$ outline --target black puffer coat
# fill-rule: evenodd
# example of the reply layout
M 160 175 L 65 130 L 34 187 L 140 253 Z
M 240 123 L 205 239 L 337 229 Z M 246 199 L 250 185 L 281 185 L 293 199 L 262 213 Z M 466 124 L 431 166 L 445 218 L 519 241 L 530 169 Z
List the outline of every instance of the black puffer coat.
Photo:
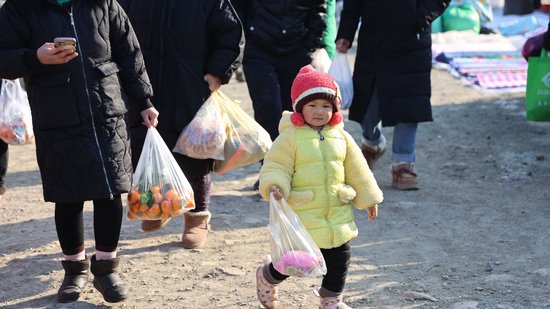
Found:
M 258 45 L 263 46 L 277 54 L 285 54 L 289 53 L 298 46 L 303 46 L 297 42 L 302 42 L 308 49 L 312 51 L 317 48 L 321 47 L 321 38 L 326 26 L 325 20 L 326 12 L 326 0 L 321 0 L 232 0 L 243 23 L 247 41 L 253 41 Z
M 68 203 L 107 198 L 115 194 L 126 192 L 130 189 L 132 172 L 129 148 L 128 132 L 125 121 L 127 107 L 122 98 L 122 89 L 140 105 L 140 111 L 152 106 L 148 99 L 152 92 L 137 39 L 124 12 L 115 0 L 73 0 L 72 14 L 58 5 L 55 0 L 8 0 L 0 11 L 0 75 L 9 78 L 25 77 L 32 113 L 38 163 L 41 174 L 45 201 Z M 61 36 L 76 37 L 79 56 L 63 65 L 41 65 L 35 51 L 46 42 L 53 42 L 53 38 Z
M 140 42 L 151 81 L 156 93 L 152 100 L 153 104 L 160 114 L 157 128 L 169 149 L 173 149 L 181 132 L 193 118 L 202 105 L 210 96 L 209 86 L 204 80 L 205 74 L 209 73 L 221 79 L 223 85 L 228 83 L 235 69 L 240 64 L 244 42 L 242 26 L 229 0 L 197 0 L 189 1 L 167 0 L 118 0 L 122 7 L 126 10 Z M 145 133 L 135 112 L 131 112 L 132 136 L 133 147 L 141 143 Z M 198 175 L 208 168 L 202 165 L 212 165 L 212 160 L 196 160 L 191 162 L 191 168 L 182 167 L 187 177 L 196 176 L 194 170 L 199 170 Z M 137 163 L 136 154 L 139 150 L 134 148 L 134 163 Z
M 443 12 L 451 0 L 345 0 L 340 22 L 337 39 L 344 38 L 352 42 L 360 20 L 361 24 L 358 37 L 358 46 L 354 70 L 354 96 L 349 114 L 350 120 L 362 122 L 376 83 L 380 102 L 380 114 L 383 126 L 392 126 L 401 122 L 420 122 L 432 120 L 430 99 L 431 95 L 431 22 Z

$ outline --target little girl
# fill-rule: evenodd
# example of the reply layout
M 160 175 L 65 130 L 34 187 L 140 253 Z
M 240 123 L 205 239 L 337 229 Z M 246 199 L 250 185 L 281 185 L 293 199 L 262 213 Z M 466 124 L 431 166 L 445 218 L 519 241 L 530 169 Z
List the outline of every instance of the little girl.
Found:
M 316 70 L 310 64 L 302 68 L 294 80 L 291 91 L 294 112 L 284 112 L 279 124 L 279 134 L 272 147 L 265 157 L 260 173 L 260 193 L 266 201 L 272 192 L 276 199 L 285 198 L 296 213 L 322 252 L 327 268 L 319 293 L 321 300 L 319 309 L 343 309 L 350 308 L 341 300 L 351 256 L 350 240 L 358 236 L 358 231 L 354 221 L 353 205 L 360 209 L 367 209 L 369 213 L 368 220 L 374 220 L 378 215 L 377 205 L 383 201 L 382 193 L 359 148 L 351 136 L 343 129 L 342 116 L 339 112 L 341 99 L 336 82 L 330 75 Z M 276 308 L 278 304 L 277 288 L 279 284 L 288 277 L 275 270 L 273 263 L 268 263 L 259 267 L 256 272 L 257 295 L 260 302 L 265 308 Z

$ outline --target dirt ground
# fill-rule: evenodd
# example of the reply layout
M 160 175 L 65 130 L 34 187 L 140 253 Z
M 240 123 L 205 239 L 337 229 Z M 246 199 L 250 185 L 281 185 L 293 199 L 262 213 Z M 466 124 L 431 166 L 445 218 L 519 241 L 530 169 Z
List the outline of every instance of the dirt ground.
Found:
M 532 123 L 525 120 L 523 94 L 488 94 L 465 86 L 445 72 L 434 69 L 432 77 L 434 122 L 419 126 L 417 145 L 417 166 L 422 190 L 403 193 L 391 188 L 388 153 L 375 167 L 374 172 L 385 196 L 378 219 L 368 223 L 366 212 L 356 212 L 360 236 L 352 242 L 353 257 L 345 294 L 348 304 L 355 308 L 550 308 L 550 123 Z M 106 303 L 90 283 L 78 302 L 63 305 L 55 303 L 55 295 L 63 276 L 61 257 L 53 220 L 53 203 L 43 203 L 39 172 L 35 160 L 34 145 L 10 147 L 7 199 L 0 207 L 0 308 L 92 308 L 101 307 L 124 308 L 259 308 L 255 293 L 255 270 L 264 255 L 268 254 L 268 206 L 251 188 L 258 175 L 259 165 L 254 165 L 222 175 L 216 175 L 211 206 L 213 214 L 212 228 L 206 248 L 188 251 L 181 247 L 182 217 L 175 218 L 162 230 L 148 234 L 140 232 L 139 223 L 124 219 L 120 243 L 121 275 L 132 291 L 128 301 L 113 305 Z M 280 286 L 282 308 L 317 308 L 318 300 L 312 291 L 320 286 L 320 278 L 302 279 L 290 278 Z M 244 83 L 234 81 L 222 88 L 226 94 L 237 99 L 250 111 L 250 100 Z M 94 252 L 91 205 L 86 203 L 85 228 L 87 254 Z M 359 142 L 360 129 L 357 123 L 346 122 L 346 127 Z M 392 129 L 384 130 L 391 142 Z

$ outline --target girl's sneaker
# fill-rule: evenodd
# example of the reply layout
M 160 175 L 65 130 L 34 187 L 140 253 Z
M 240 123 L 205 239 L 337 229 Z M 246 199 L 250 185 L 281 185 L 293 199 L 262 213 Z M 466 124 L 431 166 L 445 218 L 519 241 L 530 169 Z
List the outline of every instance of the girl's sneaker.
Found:
M 265 265 L 264 265 L 257 268 L 256 273 L 256 281 L 257 297 L 262 306 L 266 308 L 273 309 L 277 308 L 279 303 L 278 298 L 278 287 L 276 284 L 272 284 L 266 280 L 263 274 L 263 269 Z
M 344 303 L 342 301 L 342 296 L 337 296 L 339 297 L 321 297 L 320 302 L 319 309 L 353 309 Z

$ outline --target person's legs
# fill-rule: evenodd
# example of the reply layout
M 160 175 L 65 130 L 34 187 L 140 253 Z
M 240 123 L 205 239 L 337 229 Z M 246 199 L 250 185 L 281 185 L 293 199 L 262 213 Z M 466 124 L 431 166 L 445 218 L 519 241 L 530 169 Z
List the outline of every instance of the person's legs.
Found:
M 120 194 L 111 199 L 102 199 L 93 201 L 94 207 L 94 234 L 95 238 L 96 252 L 91 259 L 91 271 L 94 276 L 94 287 L 102 294 L 104 299 L 108 302 L 119 302 L 127 298 L 128 294 L 128 290 L 117 273 L 116 271 L 120 261 L 116 254 L 120 233 L 122 221 L 123 208 Z
M 402 162 L 415 163 L 415 151 L 416 135 L 418 124 L 416 123 L 398 123 L 394 128 L 393 132 L 392 151 L 392 161 L 397 162 Z
M 328 249 L 321 249 L 327 268 L 327 274 L 324 276 L 319 294 L 321 298 L 320 305 L 320 309 L 342 309 L 349 308 L 342 302 L 342 295 L 345 285 L 346 280 L 351 258 L 351 247 L 349 243 L 346 243 L 339 247 Z
M 361 148 L 364 155 L 370 168 L 372 168 L 375 162 L 384 154 L 386 147 L 386 139 L 381 130 L 382 126 L 379 114 L 379 105 L 378 92 L 376 86 L 374 86 L 373 93 L 366 113 L 361 124 L 363 132 L 362 141 L 362 146 Z
M 211 177 L 210 172 L 205 171 L 205 174 L 193 177 L 189 177 L 189 181 L 194 192 L 195 204 L 195 209 L 192 210 L 184 214 L 184 231 L 182 237 L 182 246 L 187 249 L 199 248 L 205 245 L 208 233 L 211 216 L 211 212 L 207 209 L 210 203 L 211 191 Z
M 405 190 L 415 190 L 419 188 L 418 186 L 417 175 L 414 171 L 415 153 L 416 135 L 418 124 L 416 123 L 398 123 L 394 128 L 394 132 L 392 146 L 392 186 L 398 189 Z
M 275 69 L 275 57 L 267 50 L 253 43 L 247 43 L 245 49 L 243 63 L 243 68 L 254 111 L 254 118 L 270 135 L 273 141 L 278 135 L 278 126 L 282 109 L 280 90 L 277 73 Z
M 90 262 L 86 259 L 84 247 L 83 224 L 83 202 L 78 203 L 55 203 L 55 213 L 54 218 L 58 237 L 62 251 L 65 259 L 61 262 L 65 272 L 64 278 L 57 294 L 57 301 L 63 303 L 77 301 L 87 281 L 87 274 Z
M 312 63 L 312 55 L 300 45 L 295 51 L 287 55 L 282 55 L 276 58 L 276 71 L 279 88 L 279 93 L 281 100 L 281 104 L 282 110 L 292 111 L 291 88 L 294 80 L 301 68 Z M 279 121 L 280 117 L 276 120 Z
M 8 161 L 9 156 L 8 153 L 8 144 L 7 144 L 2 140 L 0 140 L 0 203 L 2 203 L 6 190 L 5 183 L 5 177 L 7 173 Z
M 289 276 L 284 275 L 279 272 L 274 268 L 273 263 L 267 263 L 256 268 L 256 284 L 257 298 L 264 308 L 275 308 L 279 305 L 278 294 L 278 285 Z

